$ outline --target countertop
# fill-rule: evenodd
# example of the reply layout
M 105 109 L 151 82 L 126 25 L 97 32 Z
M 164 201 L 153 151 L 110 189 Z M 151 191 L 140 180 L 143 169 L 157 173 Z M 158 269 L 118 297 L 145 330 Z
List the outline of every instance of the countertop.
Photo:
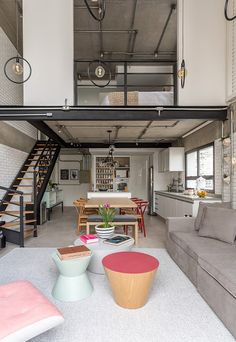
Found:
M 204 198 L 200 198 L 197 196 L 183 195 L 185 194 L 172 192 L 162 191 L 155 191 L 155 193 L 156 193 L 163 196 L 171 198 L 176 199 L 187 202 L 193 203 L 196 201 L 204 201 L 208 202 L 211 201 L 218 202 L 222 202 L 221 197 L 213 196 L 207 196 Z

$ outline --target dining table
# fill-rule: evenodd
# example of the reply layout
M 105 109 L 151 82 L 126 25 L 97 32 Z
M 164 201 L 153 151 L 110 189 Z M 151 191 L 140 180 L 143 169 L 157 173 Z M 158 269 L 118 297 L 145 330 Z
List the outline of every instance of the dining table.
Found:
M 137 208 L 137 204 L 132 201 L 131 199 L 123 197 L 117 198 L 109 198 L 103 197 L 105 198 L 94 198 L 88 199 L 84 205 L 85 210 L 86 209 L 92 209 L 90 208 L 96 209 L 105 204 L 109 204 L 111 208 L 118 209 L 122 209 L 120 208 L 127 209 L 135 209 Z M 135 244 L 139 243 L 138 242 L 138 223 L 135 223 L 134 228 L 134 234 Z M 124 224 L 125 226 L 125 221 Z

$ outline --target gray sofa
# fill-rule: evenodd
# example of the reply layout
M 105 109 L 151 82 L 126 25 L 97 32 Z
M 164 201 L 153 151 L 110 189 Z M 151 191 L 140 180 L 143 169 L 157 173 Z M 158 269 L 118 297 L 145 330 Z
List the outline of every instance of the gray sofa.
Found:
M 204 299 L 222 321 L 236 339 L 236 244 L 231 244 L 214 239 L 199 236 L 194 226 L 194 218 L 188 217 L 182 218 L 167 218 L 167 225 L 168 229 L 166 247 L 169 254 L 188 277 L 196 287 L 198 291 Z

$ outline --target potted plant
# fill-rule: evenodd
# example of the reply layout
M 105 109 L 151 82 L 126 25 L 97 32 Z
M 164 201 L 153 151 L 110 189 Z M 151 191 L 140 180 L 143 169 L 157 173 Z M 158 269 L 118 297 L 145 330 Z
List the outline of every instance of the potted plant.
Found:
M 103 239 L 111 237 L 114 234 L 115 226 L 112 225 L 112 223 L 114 219 L 116 213 L 115 209 L 113 209 L 111 208 L 109 203 L 105 203 L 104 205 L 100 205 L 99 208 L 99 214 L 102 218 L 103 224 L 96 225 L 95 228 L 98 237 Z

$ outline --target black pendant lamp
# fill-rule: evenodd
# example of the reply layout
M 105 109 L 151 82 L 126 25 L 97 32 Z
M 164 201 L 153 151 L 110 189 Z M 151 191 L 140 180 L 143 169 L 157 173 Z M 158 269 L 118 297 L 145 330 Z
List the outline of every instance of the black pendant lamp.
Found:
M 17 48 L 17 55 L 7 60 L 4 66 L 4 73 L 7 79 L 12 82 L 18 84 L 22 84 L 29 80 L 29 77 L 30 79 L 32 73 L 32 69 L 30 63 L 24 58 L 19 55 L 19 20 L 19 14 L 17 0 L 15 0 L 16 23 L 17 45 L 16 50 Z

